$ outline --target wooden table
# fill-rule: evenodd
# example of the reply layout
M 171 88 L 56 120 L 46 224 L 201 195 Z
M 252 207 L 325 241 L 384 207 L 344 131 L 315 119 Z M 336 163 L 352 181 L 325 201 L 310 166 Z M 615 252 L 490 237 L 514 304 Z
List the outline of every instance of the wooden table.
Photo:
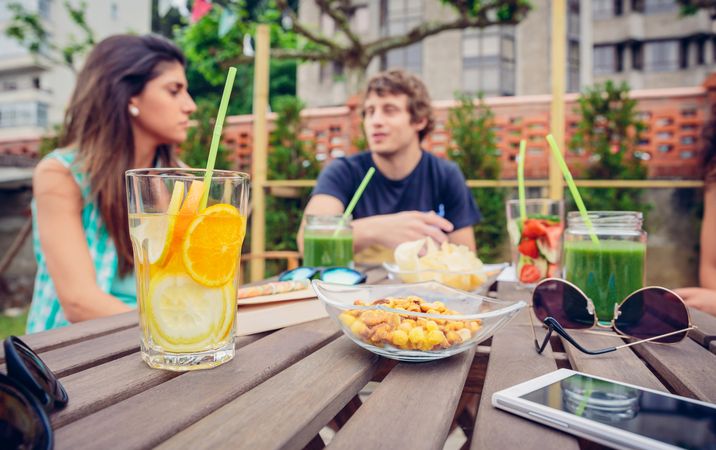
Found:
M 562 366 L 708 401 L 716 402 L 716 354 L 712 353 L 716 339 L 716 318 L 697 313 L 694 318 L 700 329 L 692 338 L 674 346 L 643 345 L 592 358 L 562 347 L 557 339 L 543 356 L 535 353 L 525 310 L 489 341 L 472 350 L 445 360 L 421 364 L 398 363 L 377 357 L 350 342 L 328 318 L 267 333 L 238 338 L 236 356 L 232 362 L 211 370 L 178 373 L 149 369 L 139 356 L 139 334 L 135 312 L 87 322 L 24 337 L 60 377 L 71 398 L 66 409 L 52 414 L 57 449 L 105 448 L 242 448 L 261 449 L 284 448 L 321 448 L 325 445 L 317 433 L 328 424 L 338 431 L 327 446 L 342 449 L 441 449 L 452 427 L 461 426 L 470 440 L 464 448 L 485 449 L 595 447 L 571 436 L 494 409 L 490 404 L 491 393 Z M 614 338 L 580 334 L 579 340 L 594 348 L 614 343 Z M 501 284 L 499 297 L 527 299 L 527 293 Z M 371 380 L 381 381 L 363 404 L 357 394 Z M 368 281 L 380 282 L 385 274 L 373 270 Z

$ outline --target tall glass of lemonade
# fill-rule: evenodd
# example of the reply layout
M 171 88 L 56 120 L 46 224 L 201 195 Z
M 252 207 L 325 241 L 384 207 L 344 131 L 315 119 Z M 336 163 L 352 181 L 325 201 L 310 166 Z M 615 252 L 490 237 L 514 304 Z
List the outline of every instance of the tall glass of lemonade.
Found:
M 240 172 L 213 170 L 210 179 L 205 180 L 205 169 L 135 169 L 126 172 L 130 234 L 134 255 L 140 326 L 142 332 L 141 356 L 151 367 L 180 371 L 209 368 L 231 360 L 235 353 L 236 299 L 241 249 L 246 230 L 246 217 L 249 195 L 249 176 Z

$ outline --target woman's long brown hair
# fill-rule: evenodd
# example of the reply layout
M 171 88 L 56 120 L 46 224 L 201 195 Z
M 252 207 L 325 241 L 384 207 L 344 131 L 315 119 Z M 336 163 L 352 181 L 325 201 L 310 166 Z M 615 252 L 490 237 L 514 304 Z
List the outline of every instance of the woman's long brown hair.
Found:
M 125 276 L 133 269 L 133 257 L 128 225 L 125 172 L 134 166 L 134 139 L 128 107 L 131 98 L 141 93 L 147 83 L 161 73 L 162 63 L 178 62 L 185 66 L 185 59 L 180 49 L 167 39 L 154 35 L 137 36 L 131 35 L 116 35 L 103 40 L 90 53 L 80 73 L 64 119 L 64 134 L 61 146 L 73 146 L 78 149 L 78 164 L 87 177 L 90 186 L 92 198 L 96 201 L 104 223 L 117 251 L 119 275 Z M 176 166 L 176 160 L 170 145 L 160 145 L 157 149 L 157 162 L 163 166 Z

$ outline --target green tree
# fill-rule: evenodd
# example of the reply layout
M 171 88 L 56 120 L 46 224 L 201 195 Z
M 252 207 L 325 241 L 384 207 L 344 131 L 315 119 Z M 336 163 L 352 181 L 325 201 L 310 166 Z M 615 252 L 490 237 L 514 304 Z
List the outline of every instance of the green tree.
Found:
M 223 11 L 221 7 L 216 7 L 195 24 L 185 27 L 175 27 L 175 38 L 187 57 L 187 77 L 191 93 L 196 98 L 202 98 L 219 103 L 228 65 L 223 63 L 237 54 L 243 54 L 243 38 L 255 28 L 255 22 L 249 22 L 252 16 L 260 14 L 264 17 L 270 17 L 276 22 L 280 16 L 274 11 L 273 17 L 268 13 L 261 13 L 255 9 L 247 9 L 242 2 L 237 6 L 227 5 L 237 17 L 236 25 L 229 29 L 225 35 L 219 36 L 219 28 Z M 296 95 L 296 61 L 277 61 L 272 59 L 270 63 L 269 94 L 270 106 L 275 110 L 275 99 L 285 95 Z M 229 105 L 228 114 L 251 114 L 253 95 L 253 64 L 243 64 L 237 66 L 236 82 L 232 100 Z M 295 38 L 289 35 L 283 36 L 280 41 L 278 32 L 272 28 L 272 46 L 277 45 L 290 46 L 295 44 Z M 247 57 L 247 62 L 253 62 L 253 58 Z
M 589 179 L 637 180 L 647 178 L 647 169 L 642 163 L 637 147 L 642 133 L 645 129 L 645 124 L 638 118 L 637 101 L 629 97 L 629 87 L 626 83 L 616 84 L 610 80 L 604 84 L 599 84 L 587 89 L 580 95 L 577 111 L 581 118 L 570 144 L 571 151 L 579 154 L 584 153 L 590 155 L 590 164 L 586 169 L 584 175 Z M 579 189 L 587 208 L 593 210 L 633 210 L 647 212 L 649 207 L 641 203 L 641 190 L 634 189 L 601 188 L 599 189 Z
M 72 23 L 81 31 L 82 35 L 79 39 L 70 33 L 67 43 L 63 45 L 58 44 L 43 24 L 43 19 L 39 13 L 28 10 L 21 2 L 10 2 L 7 7 L 13 15 L 5 31 L 6 36 L 14 39 L 36 56 L 41 56 L 55 64 L 62 65 L 66 67 L 76 74 L 78 70 L 77 64 L 79 59 L 95 45 L 95 34 L 86 21 L 85 12 L 87 5 L 83 0 L 76 7 L 66 0 L 63 3 Z
M 457 163 L 467 178 L 490 180 L 497 180 L 501 173 L 496 144 L 496 137 L 493 130 L 494 122 L 494 114 L 479 95 L 477 106 L 475 96 L 460 94 L 455 97 L 460 103 L 449 111 L 448 126 L 451 131 L 453 142 L 448 153 L 450 158 Z M 485 261 L 494 261 L 500 257 L 502 244 L 505 237 L 505 191 L 498 188 L 471 189 L 482 214 L 482 221 L 474 227 L 478 256 Z
M 194 126 L 189 129 L 187 139 L 180 145 L 180 156 L 183 162 L 191 167 L 200 168 L 206 167 L 216 118 L 218 110 L 218 104 L 204 99 L 197 100 L 197 109 L 192 116 L 195 122 Z M 215 164 L 215 169 L 229 169 L 231 166 L 226 149 L 221 145 L 218 146 Z
M 355 92 L 362 86 L 367 68 L 371 61 L 384 55 L 391 50 L 405 47 L 445 31 L 469 28 L 480 28 L 498 24 L 516 24 L 525 17 L 531 6 L 528 0 L 441 0 L 451 13 L 425 21 L 401 34 L 368 39 L 351 28 L 351 22 L 359 9 L 367 7 L 365 1 L 353 0 L 314 0 L 322 16 L 333 22 L 334 35 L 327 35 L 315 25 L 302 22 L 298 17 L 296 3 L 285 0 L 265 0 L 264 7 L 256 10 L 253 18 L 248 15 L 246 2 L 238 2 L 231 6 L 238 12 L 240 18 L 231 33 L 238 37 L 226 45 L 197 45 L 198 57 L 204 61 L 217 61 L 222 65 L 219 73 L 223 73 L 228 66 L 252 63 L 254 57 L 244 54 L 241 44 L 244 33 L 254 35 L 255 26 L 260 22 L 271 25 L 272 46 L 271 55 L 272 60 L 284 60 L 338 63 L 344 68 L 350 91 Z
M 276 109 L 277 117 L 274 129 L 270 136 L 270 148 L 267 161 L 268 180 L 305 179 L 315 179 L 318 175 L 320 168 L 313 149 L 308 149 L 307 144 L 298 138 L 303 125 L 300 114 L 303 107 L 302 101 L 293 96 L 276 98 Z M 266 247 L 272 250 L 297 250 L 295 237 L 300 225 L 302 215 L 311 189 L 298 189 L 294 194 L 285 196 L 269 195 L 266 199 Z M 267 273 L 274 273 L 279 270 L 274 262 L 269 261 Z
M 675 0 L 680 6 L 682 16 L 683 15 L 693 15 L 697 13 L 700 9 L 708 10 L 712 18 L 716 15 L 716 0 Z

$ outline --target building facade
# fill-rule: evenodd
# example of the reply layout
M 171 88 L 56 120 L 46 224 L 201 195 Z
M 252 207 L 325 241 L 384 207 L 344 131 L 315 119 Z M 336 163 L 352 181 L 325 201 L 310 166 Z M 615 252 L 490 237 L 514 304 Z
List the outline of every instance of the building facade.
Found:
M 593 66 L 594 80 L 602 82 L 608 79 L 627 82 L 633 89 L 699 86 L 710 72 L 716 71 L 715 22 L 707 11 L 703 10 L 692 16 L 681 17 L 678 4 L 673 0 L 591 0 L 592 5 L 593 41 Z
M 71 20 L 62 0 L 0 0 L 0 141 L 33 141 L 49 131 L 53 125 L 62 122 L 64 110 L 74 87 L 75 75 L 69 68 L 51 63 L 48 58 L 41 55 L 36 57 L 20 44 L 5 35 L 5 30 L 12 17 L 8 4 L 21 3 L 27 10 L 38 13 L 53 41 L 59 46 L 67 45 L 75 36 L 78 40 L 83 33 Z M 112 34 L 131 32 L 140 34 L 149 32 L 151 27 L 151 0 L 94 0 L 86 3 L 86 18 L 98 41 Z M 79 1 L 71 0 L 72 5 L 78 5 Z
M 566 52 L 565 71 L 567 92 L 578 92 L 586 86 L 609 79 L 628 82 L 633 89 L 645 89 L 699 86 L 716 67 L 716 40 L 714 21 L 706 11 L 682 18 L 676 0 L 566 0 Z M 537 95 L 550 93 L 551 11 L 553 0 L 534 0 L 532 9 L 525 20 L 515 26 L 500 26 L 444 32 L 406 48 L 394 50 L 369 66 L 368 75 L 389 68 L 401 67 L 421 76 L 435 100 L 452 99 L 456 92 L 483 93 L 487 96 Z M 437 0 L 364 0 L 354 16 L 351 24 L 359 34 L 370 40 L 403 32 L 424 21 L 450 17 L 455 12 Z M 343 104 L 348 96 L 343 78 L 343 68 L 334 63 L 300 64 L 298 71 L 298 95 L 311 107 Z M 329 35 L 333 35 L 332 22 L 321 14 L 313 0 L 303 0 L 300 5 L 300 19 Z
M 483 29 L 452 30 L 441 33 L 405 48 L 397 49 L 372 62 L 368 69 L 369 75 L 381 70 L 400 67 L 420 76 L 428 86 L 433 99 L 440 100 L 452 99 L 456 92 L 475 93 L 481 92 L 488 96 L 530 95 L 548 93 L 550 88 L 550 40 L 551 0 L 533 0 L 533 9 L 518 26 L 494 26 Z M 404 33 L 413 27 L 428 20 L 448 19 L 455 16 L 454 10 L 437 0 L 367 0 L 353 2 L 359 6 L 352 19 L 352 28 L 367 40 Z M 324 106 L 343 104 L 349 95 L 343 77 L 343 69 L 337 62 L 301 64 L 298 70 L 298 95 L 310 106 Z M 583 0 L 567 0 L 567 60 L 564 67 L 569 92 L 577 92 L 581 84 L 589 80 L 580 62 L 591 49 L 591 42 L 582 31 L 584 19 L 581 13 Z M 322 16 L 314 1 L 305 0 L 300 3 L 300 19 L 329 36 L 333 35 L 332 22 L 328 17 Z

